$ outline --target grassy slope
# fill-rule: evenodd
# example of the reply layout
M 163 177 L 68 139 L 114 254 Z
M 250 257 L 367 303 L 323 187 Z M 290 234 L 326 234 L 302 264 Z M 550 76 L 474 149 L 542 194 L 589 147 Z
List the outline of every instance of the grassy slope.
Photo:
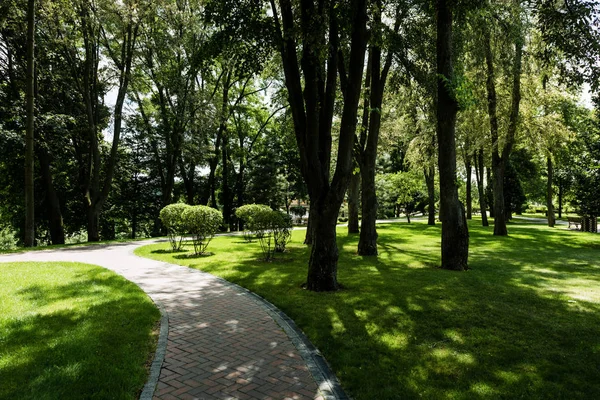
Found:
M 160 313 L 152 302 L 137 286 L 114 273 L 100 267 L 75 263 L 2 263 L 0 270 L 0 399 L 9 399 L 132 399 L 137 397 L 147 378 L 146 364 L 156 345 L 156 326 Z
M 137 254 L 191 266 L 224 277 L 264 296 L 293 318 L 325 356 L 349 393 L 357 399 L 433 398 L 437 399 L 516 398 L 600 398 L 600 262 L 598 255 L 600 236 L 529 224 L 509 225 L 510 237 L 492 237 L 492 227 L 482 228 L 474 220 L 471 226 L 470 271 L 458 273 L 438 269 L 440 226 L 430 227 L 422 223 L 386 225 L 379 228 L 379 258 L 355 256 L 357 236 L 348 237 L 340 227 L 338 239 L 340 249 L 339 278 L 345 289 L 336 293 L 315 294 L 299 288 L 305 280 L 308 251 L 301 243 L 304 231 L 295 232 L 290 251 L 271 264 L 259 261 L 258 243 L 245 244 L 241 237 L 215 238 L 208 249 L 216 254 L 208 257 L 191 258 L 185 253 L 168 253 L 166 244 L 147 246 L 139 249 Z

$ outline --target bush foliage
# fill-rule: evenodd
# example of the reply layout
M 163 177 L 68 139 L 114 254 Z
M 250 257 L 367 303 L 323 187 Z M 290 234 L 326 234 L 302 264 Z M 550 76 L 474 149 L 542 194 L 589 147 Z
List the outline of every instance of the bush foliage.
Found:
M 186 225 L 182 217 L 185 210 L 186 210 L 192 206 L 181 203 L 176 203 L 165 206 L 160 212 L 159 217 L 164 227 L 166 228 L 169 240 L 173 251 L 177 251 L 181 249 L 183 243 L 183 239 L 187 232 L 186 229 Z
M 189 206 L 182 212 L 182 219 L 186 229 L 192 235 L 195 254 L 198 255 L 204 254 L 208 245 L 223 222 L 223 218 L 221 212 L 213 208 L 201 205 Z
M 256 235 L 259 240 L 264 259 L 268 261 L 272 259 L 275 252 L 284 252 L 287 244 L 291 238 L 291 232 L 293 228 L 292 218 L 288 215 L 279 211 L 275 211 L 268 209 L 263 209 L 256 212 L 253 217 L 253 222 Z
M 272 211 L 270 207 L 266 205 L 260 204 L 249 204 L 239 207 L 236 211 L 236 216 L 244 222 L 244 229 L 243 234 L 246 241 L 250 242 L 253 236 L 257 234 L 257 231 L 255 221 L 255 216 L 262 212 L 267 212 Z
M 17 245 L 16 233 L 8 227 L 4 228 L 0 229 L 0 251 L 11 250 L 16 249 Z

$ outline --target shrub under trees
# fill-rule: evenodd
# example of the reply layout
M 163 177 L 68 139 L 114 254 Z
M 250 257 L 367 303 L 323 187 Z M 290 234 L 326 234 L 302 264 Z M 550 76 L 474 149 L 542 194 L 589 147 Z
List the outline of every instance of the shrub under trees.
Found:
M 247 230 L 246 232 L 250 232 L 258 238 L 263 255 L 265 260 L 271 260 L 275 252 L 284 252 L 287 244 L 291 239 L 291 233 L 293 226 L 292 221 L 292 217 L 285 213 L 278 211 L 274 211 L 267 206 L 255 204 L 251 204 L 238 208 L 236 215 L 245 221 Z M 247 239 L 252 236 L 244 234 Z
M 208 245 L 223 222 L 223 215 L 217 210 L 208 206 L 199 205 L 195 206 L 189 206 L 182 212 L 182 219 L 186 229 L 192 236 L 195 254 L 198 255 L 204 254 Z
M 249 204 L 239 207 L 236 211 L 236 216 L 244 222 L 244 230 L 243 232 L 244 238 L 247 242 L 251 242 L 252 238 L 257 232 L 255 221 L 255 216 L 262 212 L 267 212 L 272 211 L 270 207 L 266 205 L 260 204 Z
M 183 216 L 184 211 L 191 207 L 189 205 L 181 203 L 176 203 L 174 204 L 170 204 L 161 209 L 159 216 L 160 219 L 167 232 L 168 237 L 173 251 L 177 251 L 181 249 L 183 243 L 183 239 L 186 233 L 186 224 L 184 223 Z

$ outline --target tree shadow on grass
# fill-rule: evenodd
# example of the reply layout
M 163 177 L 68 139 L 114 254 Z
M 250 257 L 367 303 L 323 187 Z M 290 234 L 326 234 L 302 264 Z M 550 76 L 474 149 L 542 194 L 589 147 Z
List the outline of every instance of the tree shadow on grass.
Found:
M 173 258 L 178 259 L 184 260 L 187 259 L 200 259 L 212 257 L 216 254 L 213 252 L 206 252 L 199 254 L 191 253 L 187 253 L 186 251 L 186 254 L 184 254 L 174 255 Z
M 152 251 L 151 252 L 151 253 L 158 254 L 170 254 L 185 253 L 188 251 L 184 249 L 175 250 L 169 249 L 157 249 Z
M 147 375 L 145 364 L 155 345 L 152 332 L 160 314 L 152 302 L 134 285 L 117 276 L 104 277 L 95 270 L 81 277 L 77 282 L 48 288 L 32 285 L 20 290 L 15 294 L 34 306 L 35 311 L 9 319 L 0 328 L 2 340 L 2 355 L 6 362 L 0 372 L 0 399 L 65 399 L 100 398 L 135 398 L 145 382 Z M 45 312 L 44 308 L 57 306 L 52 312 Z
M 490 228 L 471 227 L 471 270 L 462 273 L 431 268 L 439 264 L 440 228 L 419 224 L 392 224 L 380 230 L 380 257 L 360 257 L 355 254 L 357 236 L 337 235 L 340 252 L 338 276 L 345 289 L 335 293 L 314 293 L 300 288 L 304 282 L 310 249 L 299 245 L 291 246 L 292 261 L 285 263 L 259 263 L 260 252 L 248 252 L 225 268 L 216 261 L 195 267 L 227 278 L 270 300 L 289 315 L 323 353 L 351 396 L 357 399 L 433 398 L 438 399 L 554 398 L 577 399 L 600 398 L 600 383 L 596 366 L 600 363 L 600 306 L 598 301 L 572 300 L 572 292 L 580 290 L 577 280 L 587 282 L 584 290 L 598 291 L 596 283 L 600 266 L 595 251 L 596 242 L 579 244 L 569 240 L 574 233 L 542 230 L 532 227 L 510 226 L 511 237 L 501 238 L 492 236 Z

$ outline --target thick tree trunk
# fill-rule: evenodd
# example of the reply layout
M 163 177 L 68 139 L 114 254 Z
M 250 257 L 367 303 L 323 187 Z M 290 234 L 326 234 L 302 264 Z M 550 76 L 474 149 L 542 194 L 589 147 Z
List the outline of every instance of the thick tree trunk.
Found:
M 311 291 L 332 291 L 338 289 L 337 274 L 338 253 L 336 239 L 336 229 L 337 215 L 352 174 L 352 159 L 358 104 L 360 96 L 367 39 L 367 0 L 350 1 L 353 15 L 348 74 L 341 70 L 346 64 L 338 59 L 342 54 L 339 47 L 338 18 L 333 1 L 325 11 L 321 2 L 318 6 L 309 1 L 299 2 L 299 14 L 295 18 L 291 0 L 280 0 L 281 24 L 278 16 L 275 17 L 290 106 L 294 122 L 294 129 L 301 162 L 301 171 L 310 195 L 310 222 L 313 227 L 309 231 L 314 233 L 306 285 Z M 338 65 L 340 69 L 340 77 L 344 100 L 340 124 L 336 164 L 333 175 L 330 180 L 332 139 L 331 131 L 337 88 Z M 277 13 L 276 0 L 271 0 L 272 12 Z M 325 61 L 322 56 L 322 49 L 330 49 Z M 302 57 L 299 63 L 297 48 L 302 48 Z
M 34 212 L 35 208 L 34 189 L 34 79 L 34 63 L 35 27 L 35 0 L 28 0 L 27 17 L 27 62 L 26 85 L 26 136 L 25 169 L 25 232 L 24 243 L 25 247 L 33 247 L 35 239 L 35 229 Z
M 362 215 L 359 244 L 358 245 L 358 255 L 371 256 L 377 255 L 377 238 L 378 236 L 376 228 L 377 209 L 378 205 L 377 198 L 375 195 L 375 166 L 370 163 L 363 163 L 361 170 L 361 176 L 362 192 L 361 190 Z
M 315 236 L 314 232 L 314 228 L 316 225 L 314 219 L 317 218 L 316 212 L 316 208 L 314 214 L 312 211 L 312 206 L 310 207 L 307 223 L 307 227 L 304 241 L 303 243 L 307 245 L 312 245 Z
M 550 156 L 547 156 L 547 172 L 548 176 L 547 181 L 547 211 L 548 227 L 554 227 L 555 223 L 555 216 L 553 202 L 553 165 L 552 160 Z
M 424 173 L 425 177 L 428 194 L 428 225 L 435 225 L 435 166 L 429 166 L 424 169 Z
M 360 180 L 360 173 L 356 173 L 352 175 L 348 191 L 348 234 L 354 234 L 359 233 L 359 212 Z
M 466 184 L 466 217 L 468 220 L 472 219 L 472 195 L 471 191 L 472 189 L 471 174 L 472 170 L 471 159 L 469 158 L 465 161 L 466 175 L 467 179 Z
M 52 175 L 50 168 L 50 156 L 45 148 L 38 148 L 38 157 L 40 165 L 41 173 L 46 193 L 45 203 L 47 207 L 48 213 L 49 230 L 52 244 L 65 244 L 65 235 L 62 215 L 58 196 L 54 187 Z
M 437 40 L 436 44 L 437 60 L 438 90 L 437 119 L 438 157 L 440 176 L 440 206 L 442 225 L 442 268 L 461 271 L 468 269 L 468 257 L 469 235 L 464 210 L 458 198 L 458 189 L 456 181 L 456 155 L 455 132 L 456 116 L 458 109 L 458 104 L 447 81 L 452 79 L 453 75 L 452 48 L 453 50 L 452 29 L 453 19 L 451 6 L 448 0 L 437 0 L 436 12 L 437 16 Z
M 486 197 L 483 178 L 484 176 L 484 168 L 483 149 L 479 149 L 477 152 L 477 156 L 475 159 L 475 167 L 477 184 L 482 220 L 482 226 L 486 227 L 490 225 L 487 218 L 487 206 Z
M 337 210 L 333 207 L 324 207 L 323 212 L 319 213 L 318 218 L 313 219 L 315 237 L 319 239 L 314 241 L 311 248 L 307 281 L 307 289 L 314 291 L 334 291 L 338 289 L 337 273 L 338 251 L 336 240 L 336 230 Z
M 95 206 L 89 205 L 87 211 L 87 226 L 88 242 L 95 242 L 100 241 L 99 218 L 99 212 Z

